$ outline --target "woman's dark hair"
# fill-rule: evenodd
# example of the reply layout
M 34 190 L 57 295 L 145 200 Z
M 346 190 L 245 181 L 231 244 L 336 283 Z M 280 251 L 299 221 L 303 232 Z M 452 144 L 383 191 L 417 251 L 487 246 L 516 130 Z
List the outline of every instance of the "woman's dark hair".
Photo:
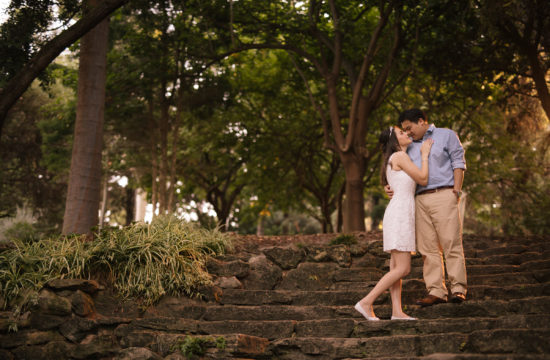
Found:
M 383 186 L 388 184 L 386 176 L 386 170 L 390 156 L 394 153 L 401 150 L 398 140 L 396 136 L 396 129 L 393 127 L 386 129 L 382 131 L 379 138 L 379 142 L 381 147 L 382 155 L 381 181 Z

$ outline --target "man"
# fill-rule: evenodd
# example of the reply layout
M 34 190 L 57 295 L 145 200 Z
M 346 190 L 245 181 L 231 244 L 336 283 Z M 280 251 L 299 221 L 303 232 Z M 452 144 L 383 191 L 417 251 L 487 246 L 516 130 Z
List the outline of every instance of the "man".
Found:
M 448 291 L 445 284 L 445 271 L 442 253 L 444 254 L 447 271 L 451 289 L 451 302 L 460 303 L 466 300 L 467 280 L 464 255 L 462 243 L 462 227 L 459 212 L 459 204 L 465 168 L 464 150 L 455 132 L 449 129 L 437 128 L 429 122 L 424 112 L 418 109 L 410 109 L 401 113 L 398 120 L 401 127 L 413 140 L 407 151 L 412 161 L 420 168 L 421 164 L 420 148 L 423 141 L 430 138 L 434 140 L 429 159 L 429 176 L 427 186 L 417 186 L 415 199 L 416 235 L 418 250 L 422 254 L 424 263 L 423 270 L 423 275 L 428 294 L 425 298 L 419 299 L 416 303 L 422 306 L 430 306 L 435 304 L 447 302 Z M 387 185 L 385 189 L 390 198 L 394 193 Z

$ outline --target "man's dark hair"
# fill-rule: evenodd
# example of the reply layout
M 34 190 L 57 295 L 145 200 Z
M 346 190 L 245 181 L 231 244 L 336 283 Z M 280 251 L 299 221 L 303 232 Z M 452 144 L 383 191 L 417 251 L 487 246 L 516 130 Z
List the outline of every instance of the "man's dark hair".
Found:
M 424 119 L 422 120 L 427 121 L 427 118 L 425 114 L 422 110 L 414 108 L 415 109 L 409 109 L 402 112 L 399 116 L 398 121 L 398 125 L 401 126 L 404 121 L 408 120 L 414 123 L 418 123 L 419 119 Z

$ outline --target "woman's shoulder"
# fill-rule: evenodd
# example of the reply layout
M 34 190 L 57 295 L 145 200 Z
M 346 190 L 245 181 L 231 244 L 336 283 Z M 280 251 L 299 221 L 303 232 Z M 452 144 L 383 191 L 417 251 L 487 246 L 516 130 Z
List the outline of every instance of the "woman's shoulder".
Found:
M 394 153 L 390 156 L 390 159 L 394 159 L 397 160 L 402 159 L 406 157 L 408 157 L 407 153 L 403 151 L 398 151 Z
M 398 170 L 399 168 L 399 164 L 402 164 L 404 160 L 404 157 L 408 157 L 408 155 L 403 151 L 396 151 L 398 152 L 394 152 L 390 157 L 388 161 L 388 164 L 398 166 Z M 392 169 L 394 169 L 394 168 L 392 165 Z

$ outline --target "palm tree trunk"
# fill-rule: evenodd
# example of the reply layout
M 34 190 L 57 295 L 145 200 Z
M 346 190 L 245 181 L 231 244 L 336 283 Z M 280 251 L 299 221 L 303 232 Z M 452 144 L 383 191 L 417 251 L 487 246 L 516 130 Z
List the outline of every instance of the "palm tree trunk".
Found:
M 63 224 L 63 234 L 75 233 L 82 234 L 90 234 L 93 227 L 98 224 L 98 212 L 100 199 L 101 177 L 102 170 L 101 161 L 101 155 L 103 144 L 103 131 L 106 73 L 106 57 L 108 45 L 108 18 L 100 23 L 83 37 L 81 43 L 79 73 L 78 97 L 74 138 L 69 179 L 69 184 Z M 90 0 L 88 4 L 91 7 L 96 6 L 99 0 Z

